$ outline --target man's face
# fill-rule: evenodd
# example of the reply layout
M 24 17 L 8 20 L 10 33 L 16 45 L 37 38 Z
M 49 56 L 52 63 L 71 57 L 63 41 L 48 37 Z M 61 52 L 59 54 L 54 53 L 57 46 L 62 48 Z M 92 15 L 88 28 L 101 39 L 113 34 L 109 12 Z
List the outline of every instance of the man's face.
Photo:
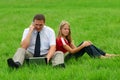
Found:
M 36 30 L 38 31 L 42 30 L 42 29 L 44 25 L 45 24 L 43 20 L 34 20 L 33 24 Z

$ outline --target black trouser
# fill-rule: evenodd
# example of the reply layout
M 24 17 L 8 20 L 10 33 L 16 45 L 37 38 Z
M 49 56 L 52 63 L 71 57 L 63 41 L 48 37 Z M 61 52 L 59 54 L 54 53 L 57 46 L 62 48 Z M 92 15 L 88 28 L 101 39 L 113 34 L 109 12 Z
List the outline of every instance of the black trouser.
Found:
M 79 57 L 84 56 L 82 55 L 86 52 L 89 56 L 93 58 L 98 57 L 102 55 L 105 55 L 105 52 L 104 52 L 95 46 L 94 45 L 90 45 L 90 46 L 85 47 L 78 52 L 73 54 L 69 53 L 65 58 L 65 60 L 67 60 L 71 57 L 73 56 L 77 59 Z M 83 42 L 79 45 L 80 46 L 81 46 Z

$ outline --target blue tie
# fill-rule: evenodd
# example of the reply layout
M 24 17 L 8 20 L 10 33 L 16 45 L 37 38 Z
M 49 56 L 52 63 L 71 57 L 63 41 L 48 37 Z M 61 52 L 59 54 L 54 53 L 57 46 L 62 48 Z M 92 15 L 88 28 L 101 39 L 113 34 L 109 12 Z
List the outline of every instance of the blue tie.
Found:
M 35 46 L 34 57 L 40 57 L 40 38 L 39 31 L 37 34 Z

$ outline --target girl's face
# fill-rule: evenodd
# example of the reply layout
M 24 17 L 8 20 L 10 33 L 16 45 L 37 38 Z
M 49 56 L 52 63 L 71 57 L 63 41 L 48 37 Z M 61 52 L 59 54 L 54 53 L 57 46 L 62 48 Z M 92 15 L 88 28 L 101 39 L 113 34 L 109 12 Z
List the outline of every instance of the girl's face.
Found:
M 69 35 L 70 29 L 68 24 L 66 24 L 62 27 L 61 31 L 62 35 L 63 36 L 65 37 Z

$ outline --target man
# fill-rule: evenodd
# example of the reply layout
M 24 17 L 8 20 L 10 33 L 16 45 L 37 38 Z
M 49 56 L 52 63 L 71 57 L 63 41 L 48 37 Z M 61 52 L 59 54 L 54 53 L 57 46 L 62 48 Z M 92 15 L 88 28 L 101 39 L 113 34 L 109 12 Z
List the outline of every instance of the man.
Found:
M 53 30 L 54 29 L 52 29 L 49 27 L 45 25 L 45 18 L 43 14 L 38 14 L 36 15 L 35 15 L 33 19 L 33 23 L 29 26 L 31 27 L 25 29 L 23 35 L 21 43 L 21 48 L 18 48 L 18 49 L 14 56 L 12 57 L 14 58 L 9 58 L 7 61 L 9 67 L 15 68 L 19 68 L 22 64 L 23 65 L 25 59 L 31 57 L 43 57 L 43 56 L 47 58 L 47 63 L 49 62 L 52 57 L 53 57 L 52 62 L 53 62 L 53 66 L 55 66 L 59 64 L 62 64 L 64 67 L 63 63 L 65 62 L 57 61 L 58 62 L 54 61 L 57 60 L 56 57 L 59 58 L 59 56 L 62 54 L 54 54 L 55 52 L 56 47 L 55 34 Z

